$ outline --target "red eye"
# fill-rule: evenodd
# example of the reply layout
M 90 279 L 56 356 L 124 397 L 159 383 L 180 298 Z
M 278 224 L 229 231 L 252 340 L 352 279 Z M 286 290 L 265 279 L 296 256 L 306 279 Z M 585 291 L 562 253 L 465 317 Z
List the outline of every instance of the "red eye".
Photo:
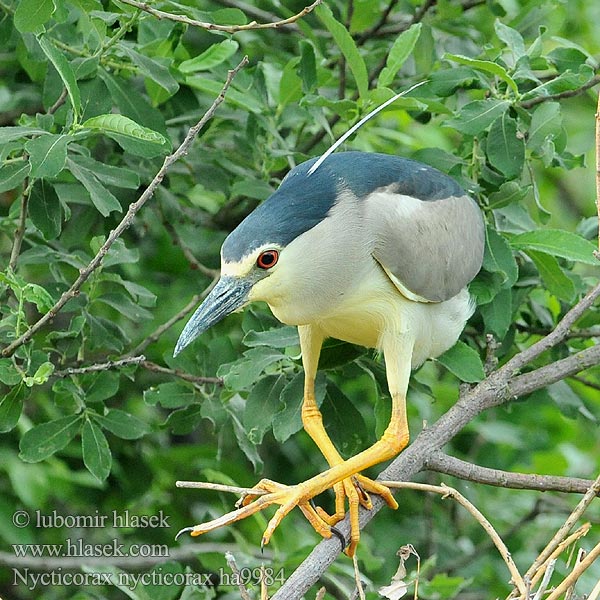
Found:
M 259 268 L 264 269 L 269 269 L 273 267 L 277 263 L 279 256 L 279 252 L 276 250 L 268 250 L 261 253 L 258 258 L 256 263 Z

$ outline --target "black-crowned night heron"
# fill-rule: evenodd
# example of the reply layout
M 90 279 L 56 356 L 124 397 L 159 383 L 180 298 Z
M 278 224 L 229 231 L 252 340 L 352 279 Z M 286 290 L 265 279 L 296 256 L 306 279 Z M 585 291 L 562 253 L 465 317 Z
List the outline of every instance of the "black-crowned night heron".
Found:
M 286 486 L 264 479 L 256 487 L 269 493 L 245 498 L 241 507 L 215 520 L 189 529 L 193 536 L 239 520 L 273 504 L 280 505 L 262 537 L 266 544 L 283 517 L 297 505 L 318 533 L 330 538 L 332 526 L 344 516 L 346 498 L 350 513 L 351 537 L 347 553 L 353 555 L 359 538 L 358 506 L 372 507 L 368 493 L 380 494 L 395 509 L 398 505 L 386 487 L 359 474 L 364 469 L 396 456 L 409 442 L 405 400 L 411 369 L 449 349 L 457 340 L 474 308 L 466 287 L 481 268 L 484 244 L 484 226 L 478 206 L 452 178 L 425 164 L 385 154 L 346 152 L 329 155 L 313 173 L 314 158 L 291 170 L 276 192 L 256 209 L 226 238 L 221 250 L 221 279 L 186 325 L 177 343 L 175 355 L 223 317 L 251 302 L 264 300 L 280 322 L 298 326 L 305 380 L 302 414 L 304 428 L 319 448 L 331 468 L 296 486 Z M 327 434 L 315 400 L 314 383 L 322 342 L 329 337 L 380 350 L 384 357 L 392 405 L 391 420 L 381 439 L 371 447 L 344 461 Z M 335 492 L 335 515 L 330 515 L 310 502 L 313 497 L 331 487 Z

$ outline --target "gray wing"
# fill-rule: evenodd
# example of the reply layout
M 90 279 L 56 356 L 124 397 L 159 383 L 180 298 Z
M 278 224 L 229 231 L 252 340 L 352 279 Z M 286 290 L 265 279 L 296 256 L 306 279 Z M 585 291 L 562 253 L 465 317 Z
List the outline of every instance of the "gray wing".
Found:
M 399 290 L 413 300 L 436 302 L 444 301 L 456 295 L 472 280 L 481 268 L 484 248 L 484 226 L 481 212 L 473 199 L 466 195 L 454 196 L 433 200 L 422 200 L 396 192 L 393 185 L 375 191 L 364 199 L 365 215 L 374 245 L 373 255 L 386 271 Z

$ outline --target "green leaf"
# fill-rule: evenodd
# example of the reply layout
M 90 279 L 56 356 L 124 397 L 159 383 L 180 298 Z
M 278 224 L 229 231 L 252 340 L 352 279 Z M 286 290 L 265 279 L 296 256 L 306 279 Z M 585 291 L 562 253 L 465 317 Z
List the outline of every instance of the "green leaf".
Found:
M 526 54 L 523 36 L 518 31 L 504 24 L 497 18 L 494 23 L 494 28 L 497 36 L 504 43 L 506 47 L 513 55 L 517 59 Z
M 179 84 L 171 74 L 168 67 L 158 58 L 150 58 L 134 50 L 126 42 L 119 42 L 117 46 L 127 54 L 132 61 L 140 70 L 143 75 L 165 90 L 170 96 L 176 93 L 179 88 Z
M 101 214 L 106 217 L 113 211 L 122 212 L 122 208 L 116 197 L 105 187 L 99 181 L 93 171 L 87 169 L 81 166 L 74 161 L 68 158 L 67 163 L 70 170 L 74 177 L 80 181 L 87 190 L 94 205 Z
M 53 186 L 44 180 L 37 180 L 34 184 L 30 193 L 29 210 L 29 215 L 34 225 L 42 234 L 46 240 L 51 240 L 56 238 L 60 234 L 62 226 L 62 206 Z
M 577 73 L 569 70 L 533 89 L 524 94 L 522 99 L 526 100 L 538 97 L 544 97 L 571 91 L 578 89 L 590 81 L 595 74 L 593 68 L 586 64 L 581 64 Z
M 34 375 L 30 377 L 27 377 L 24 379 L 25 383 L 28 387 L 32 387 L 34 385 L 42 385 L 47 382 L 54 371 L 55 368 L 53 364 L 49 362 L 45 362 L 39 366 Z
M 6 433 L 12 430 L 16 425 L 22 412 L 23 406 L 23 401 L 25 393 L 25 386 L 21 384 L 14 386 L 10 392 L 0 399 L 0 433 Z
M 558 102 L 544 102 L 537 107 L 533 113 L 531 123 L 528 134 L 527 145 L 528 149 L 535 151 L 540 151 L 548 140 L 553 140 L 562 133 L 562 120 L 561 107 Z
M 20 442 L 20 458 L 26 462 L 38 462 L 51 456 L 65 447 L 79 431 L 81 427 L 82 415 L 72 415 L 38 425 L 27 431 L 23 436 Z
M 272 348 L 285 348 L 299 345 L 299 340 L 297 328 L 292 326 L 275 327 L 275 328 L 265 331 L 257 331 L 251 330 L 244 336 L 243 341 L 245 345 L 250 347 L 263 346 L 268 346 Z
M 21 382 L 22 378 L 21 373 L 17 369 L 12 359 L 8 358 L 0 358 L 0 381 L 8 386 L 14 386 Z
M 517 177 L 522 172 L 525 158 L 525 151 L 523 139 L 518 138 L 517 122 L 505 112 L 493 122 L 487 137 L 486 151 L 490 164 L 510 179 Z
M 78 155 L 74 155 L 70 158 L 76 163 L 89 171 L 93 171 L 95 175 L 103 184 L 126 189 L 137 189 L 140 185 L 140 178 L 138 173 L 127 168 L 115 166 L 103 163 L 86 156 Z
M 437 360 L 462 381 L 470 383 L 475 383 L 481 381 L 485 376 L 482 362 L 478 353 L 472 348 L 463 342 L 459 340 L 456 344 L 437 359 Z
M 190 387 L 178 382 L 169 382 L 145 390 L 143 395 L 144 403 L 151 405 L 159 404 L 164 408 L 180 408 L 190 405 L 196 401 L 196 395 Z
M 194 431 L 205 417 L 205 408 L 204 404 L 196 403 L 181 409 L 174 410 L 160 426 L 169 430 L 176 435 L 188 435 Z
M 518 203 L 526 197 L 530 190 L 530 186 L 525 186 L 519 182 L 514 180 L 503 183 L 497 191 L 490 194 L 488 200 L 490 209 L 498 209 L 514 203 Z
M 583 52 L 576 48 L 557 47 L 548 53 L 547 58 L 552 64 L 554 64 L 559 72 L 564 72 L 569 71 L 577 72 L 580 66 L 586 62 L 589 57 Z
M 337 385 L 329 381 L 327 384 L 325 396 L 321 409 L 323 420 L 327 425 L 327 430 L 332 439 L 336 439 L 336 445 L 343 456 L 349 458 L 358 452 L 364 447 L 368 437 L 364 418 L 347 396 Z
M 279 83 L 279 104 L 281 108 L 291 103 L 297 103 L 303 97 L 302 85 L 302 81 L 298 74 L 298 66 L 301 60 L 297 57 L 290 59 L 284 68 Z
M 123 115 L 110 113 L 93 117 L 85 121 L 81 127 L 100 131 L 108 135 L 115 134 L 122 136 L 129 137 L 144 142 L 165 146 L 169 144 L 168 140 L 161 134 L 137 123 L 131 119 Z
M 378 87 L 389 87 L 392 83 L 398 72 L 404 63 L 413 51 L 421 32 L 422 23 L 414 23 L 410 28 L 399 35 L 394 42 L 387 57 L 386 65 L 379 75 L 378 82 Z
M 301 54 L 300 62 L 298 64 L 298 74 L 302 82 L 302 89 L 305 94 L 313 93 L 317 85 L 317 72 L 315 50 L 311 42 L 307 40 L 301 40 L 300 44 Z
M 321 4 L 314 10 L 330 33 L 343 54 L 355 80 L 360 97 L 365 98 L 368 91 L 368 72 L 364 61 L 352 37 L 346 28 L 336 20 L 330 8 L 326 4 Z
M 97 74 L 106 86 L 114 103 L 118 108 L 120 113 L 134 121 L 134 122 L 164 134 L 166 130 L 165 120 L 161 112 L 150 104 L 144 95 L 140 93 L 126 81 L 113 76 L 100 67 Z
M 282 410 L 274 416 L 272 426 L 275 439 L 281 443 L 285 442 L 289 437 L 302 429 L 302 423 L 301 410 L 303 398 L 304 382 L 304 373 L 297 373 L 291 381 L 286 385 L 281 394 L 280 402 L 283 406 Z M 326 390 L 326 386 L 325 379 L 322 373 L 318 373 L 315 384 L 315 393 L 317 406 L 321 406 L 325 396 Z
M 580 415 L 597 424 L 598 420 L 593 413 L 591 413 L 584 403 L 582 398 L 577 394 L 573 390 L 565 381 L 560 381 L 549 386 L 547 390 L 551 398 L 556 404 L 563 415 L 568 418 L 575 419 Z
M 430 77 L 430 85 L 432 90 L 436 95 L 444 97 L 452 95 L 459 88 L 468 88 L 478 81 L 480 77 L 474 69 L 464 66 L 445 69 L 432 73 Z
M 510 76 L 504 67 L 499 64 L 490 61 L 475 59 L 460 55 L 452 54 L 446 54 L 444 58 L 470 67 L 476 70 L 489 73 L 499 78 L 509 85 L 515 95 L 519 95 L 518 87 L 514 80 Z
M 99 427 L 87 419 L 82 429 L 82 449 L 83 461 L 87 469 L 100 481 L 104 481 L 110 473 L 112 462 L 112 455 L 106 438 Z
M 47 313 L 51 309 L 54 304 L 54 300 L 46 289 L 36 284 L 31 283 L 27 283 L 23 290 L 23 297 L 25 301 L 35 304 L 39 312 L 43 314 Z
M 265 109 L 256 97 L 250 94 L 241 92 L 232 87 L 228 89 L 225 102 L 253 113 L 262 115 Z M 222 88 L 222 83 L 199 75 L 191 75 L 186 77 L 186 84 L 193 88 L 209 94 L 213 97 L 217 97 L 220 93 Z
M 516 282 L 518 275 L 518 267 L 509 243 L 506 239 L 492 228 L 488 226 L 486 229 L 486 239 L 483 266 L 485 270 L 491 273 L 500 273 L 503 278 L 502 287 L 510 287 Z
M 272 375 L 262 379 L 254 385 L 248 396 L 245 407 L 243 417 L 243 425 L 251 442 L 257 445 L 261 443 L 264 435 L 272 426 L 273 418 L 277 412 L 281 410 L 281 403 L 280 398 L 283 390 L 287 382 L 287 378 L 282 375 Z
M 596 248 L 594 244 L 576 234 L 561 230 L 538 230 L 526 232 L 515 236 L 510 239 L 510 243 L 512 247 L 518 250 L 532 250 L 574 261 L 578 261 L 590 265 L 598 266 L 599 262 L 594 255 Z
M 49 133 L 43 129 L 29 127 L 15 126 L 8 126 L 6 127 L 0 127 L 0 144 L 4 145 L 11 141 L 30 136 L 43 135 Z
M 527 250 L 526 253 L 533 261 L 537 269 L 544 284 L 550 292 L 566 302 L 572 302 L 575 297 L 575 286 L 573 282 L 564 272 L 561 268 L 558 262 L 553 256 L 532 250 Z
M 113 308 L 121 314 L 126 317 L 139 324 L 143 320 L 149 320 L 153 318 L 152 313 L 142 307 L 132 300 L 129 296 L 119 292 L 113 292 L 111 293 L 103 294 L 94 301 L 101 302 Z
M 498 339 L 502 340 L 506 336 L 512 320 L 512 292 L 510 287 L 500 290 L 496 296 L 489 303 L 482 305 L 479 309 L 483 317 L 486 332 L 493 333 Z
M 29 155 L 29 161 L 31 165 L 31 177 L 38 178 L 52 178 L 57 176 L 61 172 L 65 165 L 67 156 L 67 145 L 71 140 L 70 136 L 64 135 L 57 135 L 47 134 L 28 141 L 25 145 L 25 149 Z
M 446 121 L 447 125 L 469 135 L 476 135 L 480 134 L 500 116 L 507 111 L 510 103 L 506 101 L 494 99 L 488 99 L 484 100 L 477 100 L 463 106 L 455 117 Z
M 183 61 L 179 66 L 180 72 L 185 74 L 192 73 L 199 71 L 206 71 L 210 70 L 224 62 L 233 56 L 238 49 L 239 45 L 235 40 L 227 39 L 219 43 L 214 44 L 199 55 L 189 60 Z
M 72 67 L 62 52 L 56 48 L 50 40 L 43 36 L 39 36 L 38 42 L 44 53 L 56 69 L 66 88 L 76 122 L 81 114 L 81 102 L 80 93 Z
M 290 359 L 280 352 L 267 347 L 257 347 L 244 352 L 243 357 L 234 363 L 220 367 L 217 374 L 223 377 L 226 387 L 237 391 L 250 389 L 257 381 L 265 369 L 273 364 L 284 360 L 289 361 Z
M 26 161 L 19 163 L 11 163 L 0 166 L 0 193 L 12 190 L 21 184 L 30 173 L 31 165 Z
M 50 19 L 56 8 L 53 0 L 20 0 L 16 4 L 16 8 L 14 16 L 14 27 L 21 33 L 40 33 L 44 31 L 44 24 Z

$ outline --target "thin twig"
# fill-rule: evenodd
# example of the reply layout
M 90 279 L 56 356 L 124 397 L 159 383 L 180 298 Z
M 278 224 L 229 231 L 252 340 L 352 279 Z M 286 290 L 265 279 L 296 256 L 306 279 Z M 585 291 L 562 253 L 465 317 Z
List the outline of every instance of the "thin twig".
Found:
M 69 377 L 75 375 L 81 375 L 94 372 L 105 371 L 113 369 L 117 369 L 132 365 L 138 365 L 144 361 L 145 361 L 145 356 L 141 355 L 140 356 L 128 357 L 121 359 L 99 363 L 77 368 L 70 367 L 63 370 L 55 371 L 53 374 L 54 377 L 63 378 Z
M 219 377 L 196 376 L 181 370 L 164 367 L 148 360 L 144 360 L 139 365 L 150 371 L 162 374 L 170 375 L 195 384 L 201 385 L 208 384 L 223 385 L 223 379 Z
M 29 179 L 27 176 L 23 183 L 23 191 L 22 193 L 19 217 L 12 248 L 9 263 L 9 270 L 15 271 L 25 233 L 28 208 L 28 202 L 30 193 L 29 184 Z
M 1 355 L 5 357 L 12 355 L 15 350 L 30 340 L 33 335 L 54 318 L 67 302 L 78 295 L 82 285 L 101 264 L 112 245 L 131 224 L 136 214 L 153 195 L 156 189 L 160 185 L 168 170 L 174 163 L 187 153 L 193 142 L 204 125 L 211 119 L 219 105 L 223 102 L 226 93 L 237 73 L 248 64 L 248 58 L 244 57 L 234 69 L 229 71 L 226 81 L 218 96 L 197 124 L 191 128 L 183 141 L 176 151 L 165 158 L 162 166 L 149 185 L 137 201 L 131 204 L 126 214 L 115 229 L 111 231 L 105 242 L 95 256 L 85 268 L 81 269 L 78 277 L 68 290 L 63 293 L 55 305 L 23 334 L 2 350 Z
M 574 532 L 561 542 L 543 564 L 539 567 L 537 571 L 533 576 L 530 581 L 525 577 L 525 581 L 529 584 L 530 588 L 533 588 L 546 572 L 550 563 L 554 561 L 570 546 L 582 537 L 586 536 L 591 528 L 591 523 L 585 523 Z M 541 587 L 544 584 L 540 584 Z
M 390 488 L 405 489 L 412 489 L 440 494 L 443 498 L 450 497 L 454 499 L 470 513 L 477 521 L 491 538 L 508 568 L 512 578 L 512 581 L 519 590 L 521 594 L 527 594 L 525 583 L 514 562 L 509 551 L 505 544 L 489 521 L 485 517 L 468 499 L 455 489 L 443 484 L 439 486 L 409 482 L 397 481 L 390 481 L 382 480 L 380 483 Z
M 155 342 L 172 326 L 177 322 L 187 316 L 210 291 L 215 285 L 218 278 L 215 278 L 207 288 L 200 294 L 194 295 L 188 304 L 180 311 L 163 324 L 158 327 L 155 331 L 144 339 L 141 343 L 128 353 L 128 356 L 142 352 L 150 345 Z
M 399 0 L 391 0 L 386 8 L 382 13 L 377 23 L 367 31 L 361 34 L 359 38 L 356 41 L 357 45 L 360 45 L 378 33 L 381 28 L 385 26 L 390 15 L 392 11 L 398 3 Z
M 565 339 L 582 339 L 600 337 L 600 327 L 589 327 L 567 332 Z M 546 336 L 553 330 L 544 328 L 527 326 L 519 324 L 516 324 L 516 328 L 520 331 L 537 335 Z
M 572 512 L 528 570 L 525 575 L 525 579 L 531 579 L 538 569 L 544 563 L 566 536 L 573 526 L 600 491 L 600 476 L 598 476 Z
M 176 487 L 180 488 L 203 489 L 226 492 L 243 495 L 259 496 L 268 493 L 264 490 L 258 489 L 227 485 L 209 482 L 180 481 L 176 481 Z
M 355 553 L 352 558 L 353 562 L 354 575 L 356 587 L 355 591 L 352 597 L 354 598 L 358 598 L 361 600 L 366 600 L 364 591 L 363 584 L 360 577 L 360 570 L 358 564 L 358 559 Z
M 556 561 L 556 559 L 549 560 L 544 571 L 543 578 L 541 583 L 532 600 L 542 600 L 542 597 L 545 592 L 547 588 L 553 573 Z
M 574 97 L 582 93 L 600 83 L 600 75 L 596 75 L 591 79 L 580 87 L 573 90 L 568 90 L 558 93 L 540 96 L 526 100 L 520 102 L 520 106 L 527 109 L 544 102 L 566 98 Z
M 277 17 L 264 10 L 240 0 L 217 0 L 220 5 L 226 6 L 232 8 L 236 8 L 243 12 L 248 16 L 249 14 L 254 20 L 275 21 Z M 281 29 L 292 31 L 298 31 L 298 26 L 294 23 L 281 26 Z
M 515 356 L 511 359 L 496 372 L 494 376 L 511 375 L 534 360 L 544 352 L 554 347 L 565 339 L 570 329 L 574 324 L 594 303 L 600 295 L 600 283 L 594 287 L 573 307 L 568 311 L 552 332 Z
M 461 479 L 494 486 L 515 489 L 525 489 L 543 491 L 555 491 L 569 493 L 585 493 L 593 483 L 593 480 L 578 478 L 532 474 L 516 473 L 484 467 L 458 459 L 438 451 L 426 459 L 425 466 L 429 470 L 453 476 Z
M 585 378 L 577 375 L 575 375 L 570 378 L 586 386 L 596 390 L 600 391 L 600 383 L 598 383 L 592 382 Z
M 66 87 L 64 87 L 61 93 L 54 104 L 48 109 L 47 113 L 50 114 L 54 114 L 64 103 L 68 95 L 68 91 Z
M 225 557 L 228 565 L 234 575 L 234 580 L 237 581 L 242 600 L 252 600 L 246 587 L 244 583 L 244 578 L 242 577 L 234 556 L 231 552 L 225 552 Z
M 587 600 L 598 600 L 600 597 L 600 579 L 599 577 L 598 581 L 594 587 Z
M 571 586 L 574 585 L 581 576 L 600 556 L 600 543 L 598 543 L 588 554 L 558 586 L 554 590 L 545 600 L 558 600 L 563 593 Z
M 311 4 L 298 13 L 286 19 L 267 23 L 258 23 L 254 21 L 244 25 L 220 25 L 212 23 L 199 21 L 183 15 L 174 14 L 159 10 L 154 8 L 147 3 L 136 0 L 120 0 L 124 3 L 144 11 L 154 16 L 159 19 L 165 19 L 208 30 L 230 33 L 234 33 L 242 31 L 266 29 L 277 29 L 294 23 L 308 14 L 317 6 L 321 4 L 322 0 L 316 0 Z
M 209 277 L 214 278 L 219 275 L 219 270 L 207 267 L 197 260 L 190 248 L 185 244 L 177 232 L 175 228 L 163 214 L 162 216 L 163 224 L 165 228 L 170 235 L 174 243 L 179 246 L 192 268 Z

